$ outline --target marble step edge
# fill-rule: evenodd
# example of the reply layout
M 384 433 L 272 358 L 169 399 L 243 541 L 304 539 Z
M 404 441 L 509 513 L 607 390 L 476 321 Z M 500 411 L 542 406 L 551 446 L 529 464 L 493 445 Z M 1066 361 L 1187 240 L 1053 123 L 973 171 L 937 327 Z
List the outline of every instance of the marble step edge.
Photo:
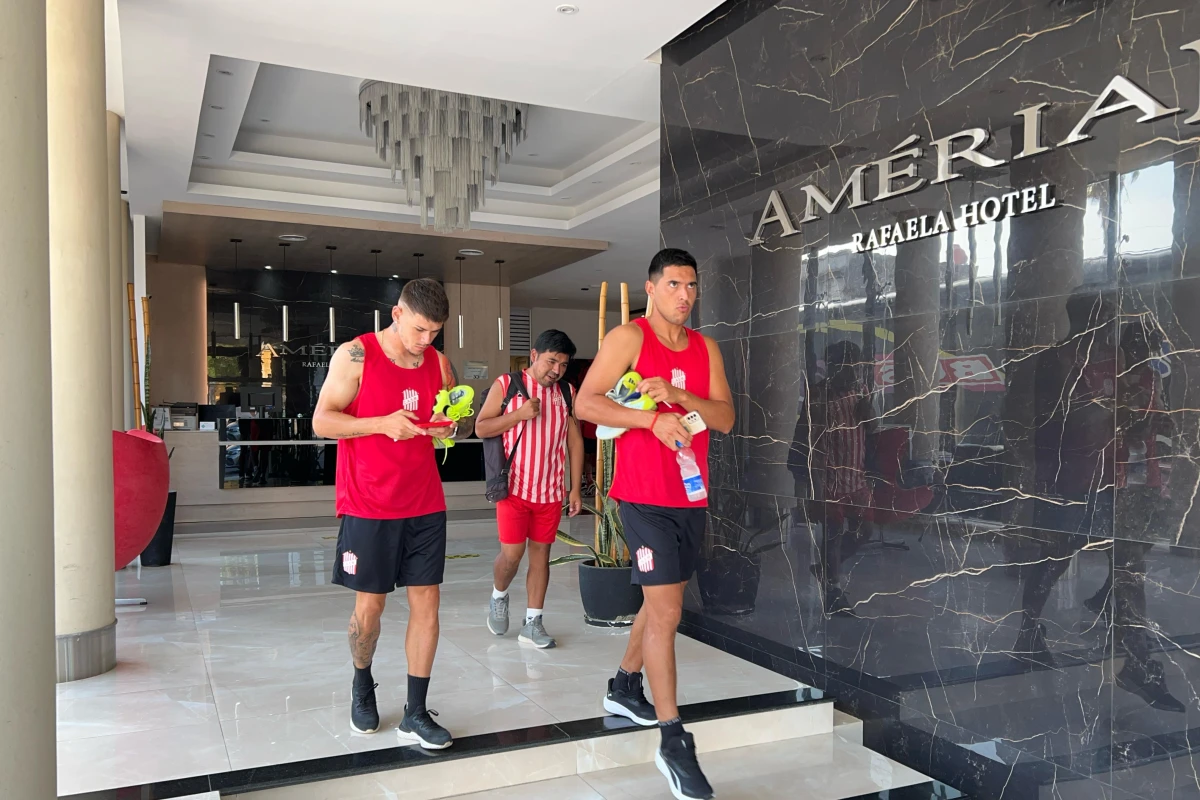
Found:
M 583 744 L 612 739 L 657 742 L 658 730 L 642 728 L 623 718 L 607 716 L 458 738 L 451 749 L 431 753 L 398 740 L 395 747 L 225 772 L 67 796 L 59 800 L 179 800 L 217 790 L 221 797 L 240 796 L 268 797 L 267 790 L 288 789 L 277 797 L 292 799 L 297 788 L 316 782 L 333 783 L 350 778 L 379 779 L 381 775 L 403 773 L 406 786 L 413 770 L 448 769 L 449 773 L 468 772 L 467 760 L 521 753 L 544 753 L 555 747 L 567 747 L 573 755 Z M 679 711 L 690 731 L 726 728 L 728 742 L 713 749 L 721 749 L 833 731 L 833 701 L 818 690 L 799 685 L 796 689 L 683 705 Z M 394 731 L 384 731 L 376 736 L 395 736 Z M 450 794 L 436 794 L 429 797 L 446 797 Z M 343 797 L 335 792 L 328 797 Z M 607 751 L 600 745 L 599 754 Z
M 345 798 L 402 795 L 408 800 L 439 800 L 625 767 L 652 763 L 661 739 L 657 728 L 624 727 L 619 733 L 485 753 L 451 761 L 419 750 L 416 754 L 427 763 L 399 769 L 234 793 L 238 800 L 338 800 Z M 788 707 L 690 722 L 686 727 L 695 736 L 698 753 L 713 752 L 833 733 L 832 706 L 825 703 L 808 703 Z
M 833 731 L 835 735 L 852 744 L 863 746 L 864 740 L 864 726 L 863 721 L 845 712 L 835 709 L 833 721 Z

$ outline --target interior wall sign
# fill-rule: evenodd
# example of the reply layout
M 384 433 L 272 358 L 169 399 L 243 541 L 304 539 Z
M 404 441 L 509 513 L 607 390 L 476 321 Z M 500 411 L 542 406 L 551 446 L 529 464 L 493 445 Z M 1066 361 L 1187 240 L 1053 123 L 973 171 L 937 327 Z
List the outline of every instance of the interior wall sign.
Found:
M 799 187 L 804 199 L 804 214 L 795 223 L 778 189 L 770 192 L 750 245 L 761 245 L 768 225 L 779 224 L 782 237 L 797 235 L 803 225 L 821 218 L 821 213 L 834 214 L 844 205 L 852 209 L 911 193 L 927 186 L 945 183 L 964 177 L 954 170 L 957 162 L 966 161 L 983 168 L 993 168 L 1091 139 L 1090 127 L 1102 118 L 1135 108 L 1142 112 L 1136 122 L 1145 123 L 1181 113 L 1182 108 L 1169 108 L 1125 76 L 1114 76 L 1082 116 L 1066 138 L 1051 147 L 1043 143 L 1042 116 L 1051 103 L 1043 102 L 1020 110 L 1014 115 L 1023 119 L 1022 150 L 1010 159 L 996 159 L 982 152 L 993 137 L 985 128 L 969 128 L 929 142 L 935 151 L 936 176 L 931 179 L 918 176 L 917 160 L 925 156 L 919 135 L 910 135 L 883 158 L 854 167 L 838 194 L 832 198 L 814 183 Z M 949 230 L 955 221 L 943 212 L 930 218 L 920 217 L 880 228 L 866 235 L 858 233 L 855 244 L 866 250 L 873 235 L 879 247 L 883 229 L 889 230 L 887 244 L 923 237 L 919 234 L 927 229 L 929 236 Z M 984 205 L 995 199 L 1006 205 L 1007 215 L 1024 212 L 1026 192 L 1035 191 L 1039 209 L 1053 207 L 1053 186 L 1043 185 L 1018 190 L 979 203 L 978 214 L 982 218 Z M 1200 54 L 1199 39 L 1180 48 Z M 868 197 L 868 174 L 874 172 L 874 197 Z M 1185 124 L 1200 124 L 1199 109 L 1185 120 Z M 907 235 L 915 221 L 917 236 Z M 893 236 L 899 227 L 904 238 L 898 240 Z

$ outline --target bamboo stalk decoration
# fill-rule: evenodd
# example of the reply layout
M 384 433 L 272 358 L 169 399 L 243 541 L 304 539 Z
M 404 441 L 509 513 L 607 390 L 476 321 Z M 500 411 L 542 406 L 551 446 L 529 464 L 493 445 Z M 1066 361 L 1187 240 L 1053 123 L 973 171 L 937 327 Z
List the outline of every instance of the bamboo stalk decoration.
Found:
M 152 359 L 151 338 L 150 297 L 141 297 L 145 351 L 146 356 L 145 363 L 145 369 L 143 377 L 143 388 L 146 407 L 149 407 L 149 402 L 151 391 L 151 369 Z M 154 424 L 153 412 L 147 418 L 148 429 L 152 429 Z
M 601 506 L 602 498 L 606 496 L 608 487 L 603 485 L 604 478 L 603 459 L 603 442 L 598 440 L 595 474 L 595 482 L 597 489 L 595 501 L 596 509 L 602 513 L 596 517 L 595 524 L 594 544 L 597 552 L 602 552 L 601 530 L 602 526 L 602 516 L 605 510 Z M 607 295 L 608 287 L 608 282 L 603 280 L 600 289 L 598 321 L 598 351 L 603 342 L 606 332 Z
M 134 429 L 142 429 L 142 407 L 140 391 L 138 347 L 136 336 L 136 308 L 134 295 L 135 288 L 133 283 L 127 283 L 127 295 L 128 305 L 132 384 L 134 403 Z

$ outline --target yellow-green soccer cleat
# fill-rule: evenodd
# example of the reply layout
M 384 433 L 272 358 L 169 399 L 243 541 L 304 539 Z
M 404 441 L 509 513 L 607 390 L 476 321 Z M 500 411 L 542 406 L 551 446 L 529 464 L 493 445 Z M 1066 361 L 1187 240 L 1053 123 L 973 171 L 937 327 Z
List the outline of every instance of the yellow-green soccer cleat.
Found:
M 605 395 L 624 407 L 642 410 L 654 410 L 657 406 L 656 402 L 648 396 L 638 393 L 637 388 L 643 380 L 639 373 L 631 371 L 624 374 L 613 389 Z M 616 439 L 628 429 L 603 426 L 597 426 L 596 436 L 599 440 Z
M 474 389 L 468 385 L 457 385 L 448 390 L 444 389 L 440 390 L 436 396 L 433 414 L 443 414 L 455 422 L 467 417 L 473 416 Z M 444 448 L 454 447 L 453 439 L 440 439 L 434 441 Z

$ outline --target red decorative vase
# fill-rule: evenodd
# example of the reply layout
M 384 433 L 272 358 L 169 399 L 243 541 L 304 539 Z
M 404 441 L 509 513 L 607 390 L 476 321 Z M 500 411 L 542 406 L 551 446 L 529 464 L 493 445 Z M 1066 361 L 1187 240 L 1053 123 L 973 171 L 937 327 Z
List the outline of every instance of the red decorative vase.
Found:
M 153 537 L 163 516 L 169 489 L 169 459 L 165 444 L 159 437 L 141 430 L 132 430 L 127 432 L 113 431 L 114 501 L 115 527 L 115 569 L 121 569 L 130 563 L 142 552 Z

